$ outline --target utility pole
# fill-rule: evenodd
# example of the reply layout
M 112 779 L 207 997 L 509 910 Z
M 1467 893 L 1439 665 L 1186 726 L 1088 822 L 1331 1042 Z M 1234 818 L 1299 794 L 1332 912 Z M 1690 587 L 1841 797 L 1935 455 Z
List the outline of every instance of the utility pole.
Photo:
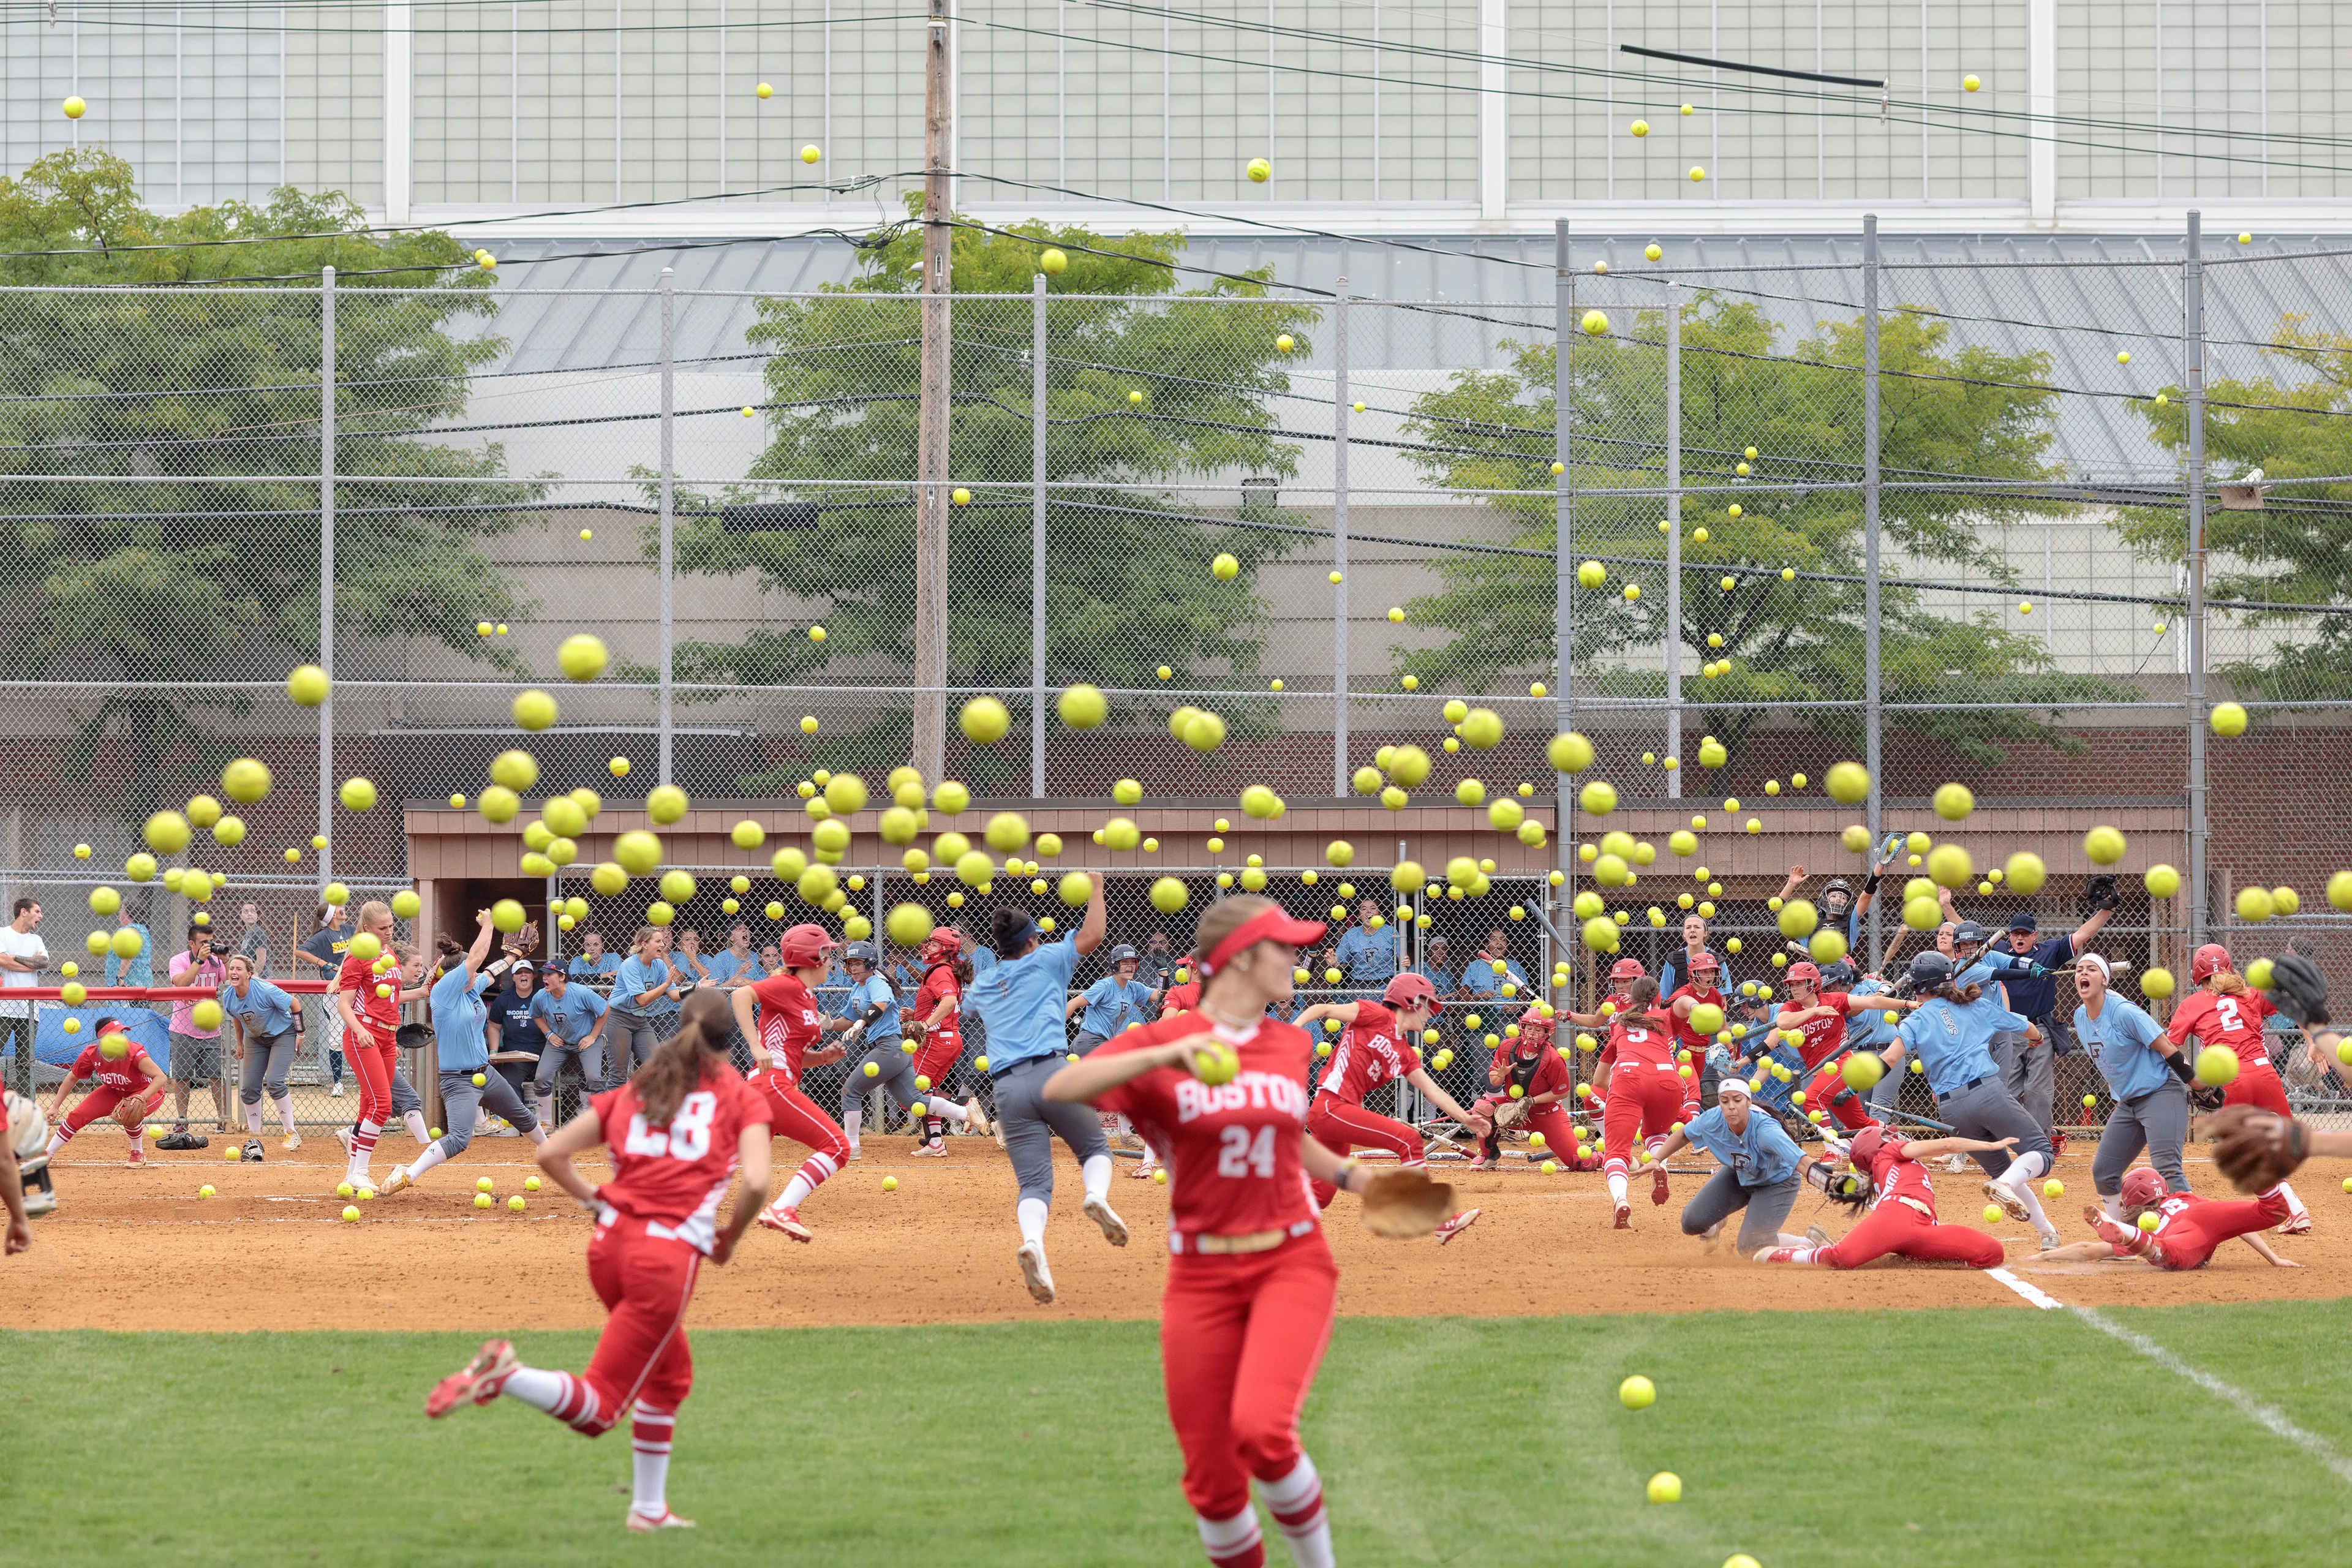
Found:
M 944 771 L 949 550 L 948 488 L 950 374 L 950 174 L 953 119 L 948 0 L 930 0 L 926 34 L 925 173 L 919 407 L 914 716 L 911 757 L 927 783 L 937 784 Z

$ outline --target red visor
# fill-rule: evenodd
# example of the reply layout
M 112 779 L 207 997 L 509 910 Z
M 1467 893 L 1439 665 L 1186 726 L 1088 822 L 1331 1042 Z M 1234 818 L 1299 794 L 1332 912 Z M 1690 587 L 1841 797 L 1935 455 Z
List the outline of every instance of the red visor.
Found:
M 1204 980 L 1221 970 L 1227 961 L 1259 942 L 1274 941 L 1297 947 L 1311 943 L 1326 933 L 1325 922 L 1294 919 L 1279 909 L 1270 910 L 1250 919 L 1199 960 L 1199 971 Z

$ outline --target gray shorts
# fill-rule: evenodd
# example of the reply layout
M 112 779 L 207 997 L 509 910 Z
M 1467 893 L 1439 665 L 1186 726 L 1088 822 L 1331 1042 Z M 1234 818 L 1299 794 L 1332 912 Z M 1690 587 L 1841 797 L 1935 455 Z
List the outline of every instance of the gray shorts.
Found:
M 997 1120 L 1020 1186 L 1020 1198 L 1050 1202 L 1054 1183 L 1051 1139 L 1057 1134 L 1081 1163 L 1097 1156 L 1108 1157 L 1108 1145 L 1096 1109 L 1087 1104 L 1045 1101 L 1041 1094 L 1044 1084 L 1065 1062 L 1059 1055 L 1023 1062 L 992 1075 Z
M 539 1126 L 534 1111 L 502 1075 L 493 1070 L 483 1069 L 484 1084 L 477 1086 L 470 1072 L 441 1072 L 439 1079 L 448 1129 L 437 1142 L 447 1157 L 453 1157 L 468 1148 L 479 1110 L 485 1108 L 509 1122 L 519 1132 L 528 1133 Z
M 194 1037 L 169 1030 L 169 1045 L 172 1076 L 177 1081 L 193 1086 L 213 1083 L 222 1079 L 223 1047 L 220 1038 Z

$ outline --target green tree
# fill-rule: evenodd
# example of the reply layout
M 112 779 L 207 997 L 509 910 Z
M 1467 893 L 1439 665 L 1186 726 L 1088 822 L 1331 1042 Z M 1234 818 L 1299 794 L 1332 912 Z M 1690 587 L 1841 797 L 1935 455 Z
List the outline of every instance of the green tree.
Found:
M 1724 673 L 1683 682 L 1704 727 L 1733 749 L 1762 712 L 1748 703 L 1854 701 L 1864 688 L 1864 502 L 1858 488 L 1706 491 L 1684 500 L 1681 624 L 1666 626 L 1661 498 L 1577 494 L 1572 522 L 1575 557 L 1617 561 L 1605 587 L 1575 591 L 1572 660 L 1581 680 L 1626 698 L 1664 694 L 1657 651 L 1668 637 Z M 1465 554 L 1441 563 L 1442 590 L 1411 605 L 1413 621 L 1455 631 L 1450 643 L 1403 656 L 1403 666 L 1429 684 L 1480 691 L 1509 677 L 1552 676 L 1555 658 L 1554 344 L 1546 341 L 1511 343 L 1508 369 L 1463 373 L 1417 402 L 1409 427 L 1427 447 L 1406 455 L 1439 484 L 1479 498 L 1512 520 L 1513 544 L 1542 555 Z M 1685 485 L 1731 485 L 1755 447 L 1758 481 L 1848 487 L 1860 478 L 1864 404 L 1862 321 L 1829 321 L 1789 349 L 1759 305 L 1700 291 L 1683 308 L 1681 419 Z M 1950 347 L 1947 322 L 1899 310 L 1881 323 L 1881 460 L 1890 479 L 1928 474 L 2000 480 L 2047 478 L 2055 394 L 2032 385 L 2047 378 L 2046 355 Z M 1882 685 L 1887 702 L 1948 700 L 2020 705 L 1974 712 L 1889 712 L 1886 722 L 1990 759 L 2000 740 L 2055 736 L 2029 710 L 2081 696 L 2102 684 L 2057 675 L 2041 642 L 2002 630 L 1993 612 L 1959 617 L 1927 611 L 1915 590 L 1888 586 L 1881 593 Z M 1664 485 L 1664 315 L 1640 310 L 1622 335 L 1578 339 L 1570 355 L 1572 481 L 1580 492 Z M 1884 491 L 1880 516 L 1885 546 L 2000 580 L 2006 570 L 1987 532 L 2026 515 L 2037 502 L 1959 489 Z M 1821 710 L 1802 721 L 1834 735 L 1859 732 L 1852 710 Z
M 2210 383 L 2206 422 L 2208 595 L 2284 605 L 2352 605 L 2352 484 L 2340 477 L 2352 472 L 2352 334 L 2316 329 L 2301 314 L 2284 316 L 2263 353 L 2279 374 Z M 2295 627 L 2310 634 L 2274 645 L 2269 656 L 2216 665 L 2242 694 L 2274 701 L 2352 696 L 2352 616 L 2280 611 L 2228 613 L 2248 626 Z M 2149 559 L 2179 563 L 2187 555 L 2187 513 L 2183 507 L 2127 509 L 2116 522 L 2120 536 Z M 2156 442 L 2185 458 L 2188 437 L 2186 404 L 2175 386 L 2160 407 L 2152 399 L 2137 406 Z M 2222 509 L 2211 487 L 2260 468 L 2270 489 L 2260 510 Z M 2284 482 L 2327 476 L 2335 482 L 2305 484 Z
M 1298 448 L 1277 438 L 1270 401 L 1289 386 L 1276 338 L 1292 333 L 1302 354 L 1313 307 L 1268 296 L 1263 281 L 1224 279 L 1174 296 L 1181 237 L 1108 237 L 1033 223 L 1008 233 L 960 226 L 953 238 L 951 473 L 972 500 L 950 511 L 948 621 L 950 679 L 955 685 L 1024 689 L 1031 679 L 1032 301 L 1026 297 L 1046 247 L 1064 248 L 1068 268 L 1053 279 L 1047 333 L 1047 679 L 1132 688 L 1157 685 L 1156 667 L 1170 666 L 1175 685 L 1254 671 L 1265 608 L 1253 590 L 1258 567 L 1295 536 L 1223 522 L 1178 482 L 1294 475 Z M 802 681 L 822 671 L 903 671 L 912 661 L 920 327 L 919 232 L 908 229 L 873 250 L 856 281 L 814 299 L 763 301 L 749 339 L 764 354 L 769 447 L 725 496 L 680 501 L 688 511 L 757 502 L 814 502 L 822 510 L 803 526 L 731 533 L 715 515 L 681 519 L 675 531 L 679 569 L 718 575 L 756 571 L 763 591 L 802 601 L 828 631 L 820 644 L 800 627 L 751 630 L 740 642 L 681 644 L 676 665 L 681 680 L 764 685 Z M 880 753 L 905 752 L 905 717 L 897 710 L 877 715 L 871 739 Z M 1206 568 L 1220 551 L 1237 558 L 1240 576 L 1219 582 Z
M 0 187 L 0 532 L 15 571 L 0 586 L 9 668 L 48 679 L 175 683 L 164 689 L 117 689 L 85 721 L 76 762 L 111 735 L 136 762 L 126 811 L 162 794 L 163 770 L 194 773 L 218 761 L 194 712 L 240 708 L 241 696 L 201 682 L 269 679 L 318 652 L 320 268 L 338 267 L 338 471 L 369 477 L 338 487 L 337 624 L 346 637 L 435 640 L 469 658 L 502 661 L 472 634 L 477 619 L 513 617 L 520 607 L 478 547 L 478 540 L 520 523 L 536 486 L 505 480 L 502 452 L 419 438 L 434 424 L 463 410 L 471 370 L 501 351 L 497 340 L 465 328 L 493 311 L 488 278 L 446 234 L 369 235 L 363 212 L 345 196 L 280 190 L 262 207 L 232 202 L 162 218 L 139 205 L 131 165 L 97 147 L 49 155 Z

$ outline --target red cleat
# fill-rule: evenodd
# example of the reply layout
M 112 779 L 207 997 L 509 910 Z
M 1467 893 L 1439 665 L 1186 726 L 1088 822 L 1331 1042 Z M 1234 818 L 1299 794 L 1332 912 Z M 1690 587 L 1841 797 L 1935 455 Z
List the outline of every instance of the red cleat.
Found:
M 801 1220 L 794 1207 L 771 1205 L 761 1212 L 757 1221 L 764 1227 L 778 1231 L 801 1243 L 810 1243 L 813 1239 L 813 1233 Z
M 1630 1204 L 1620 1202 L 1615 1206 L 1613 1228 L 1621 1230 L 1631 1230 L 1631 1211 Z
M 2287 1221 L 2278 1227 L 2278 1234 L 2284 1236 L 2296 1236 L 2309 1233 L 2312 1227 L 2311 1219 L 2307 1211 L 2294 1214 Z
M 500 1339 L 487 1341 L 464 1368 L 441 1381 L 428 1396 L 425 1409 L 429 1418 L 439 1418 L 461 1404 L 484 1405 L 499 1395 L 506 1380 L 520 1367 L 509 1342 Z
M 1669 1202 L 1670 1193 L 1668 1173 L 1662 1163 L 1654 1166 L 1652 1196 L 1653 1205 L 1663 1205 Z
M 697 1527 L 695 1521 L 678 1516 L 666 1509 L 658 1516 L 650 1516 L 641 1513 L 633 1508 L 627 1515 L 626 1528 L 635 1532 L 644 1532 L 666 1529 L 692 1529 Z
M 1455 1214 L 1437 1226 L 1434 1234 L 1439 1246 L 1445 1246 L 1464 1233 L 1477 1221 L 1482 1212 L 1481 1208 L 1472 1207 Z
M 2084 1211 L 2084 1218 L 2100 1238 L 2109 1244 L 2120 1255 L 2142 1256 L 2147 1251 L 2151 1242 L 2150 1236 L 2133 1226 L 2127 1226 L 2111 1217 L 2098 1205 L 2086 1205 Z

